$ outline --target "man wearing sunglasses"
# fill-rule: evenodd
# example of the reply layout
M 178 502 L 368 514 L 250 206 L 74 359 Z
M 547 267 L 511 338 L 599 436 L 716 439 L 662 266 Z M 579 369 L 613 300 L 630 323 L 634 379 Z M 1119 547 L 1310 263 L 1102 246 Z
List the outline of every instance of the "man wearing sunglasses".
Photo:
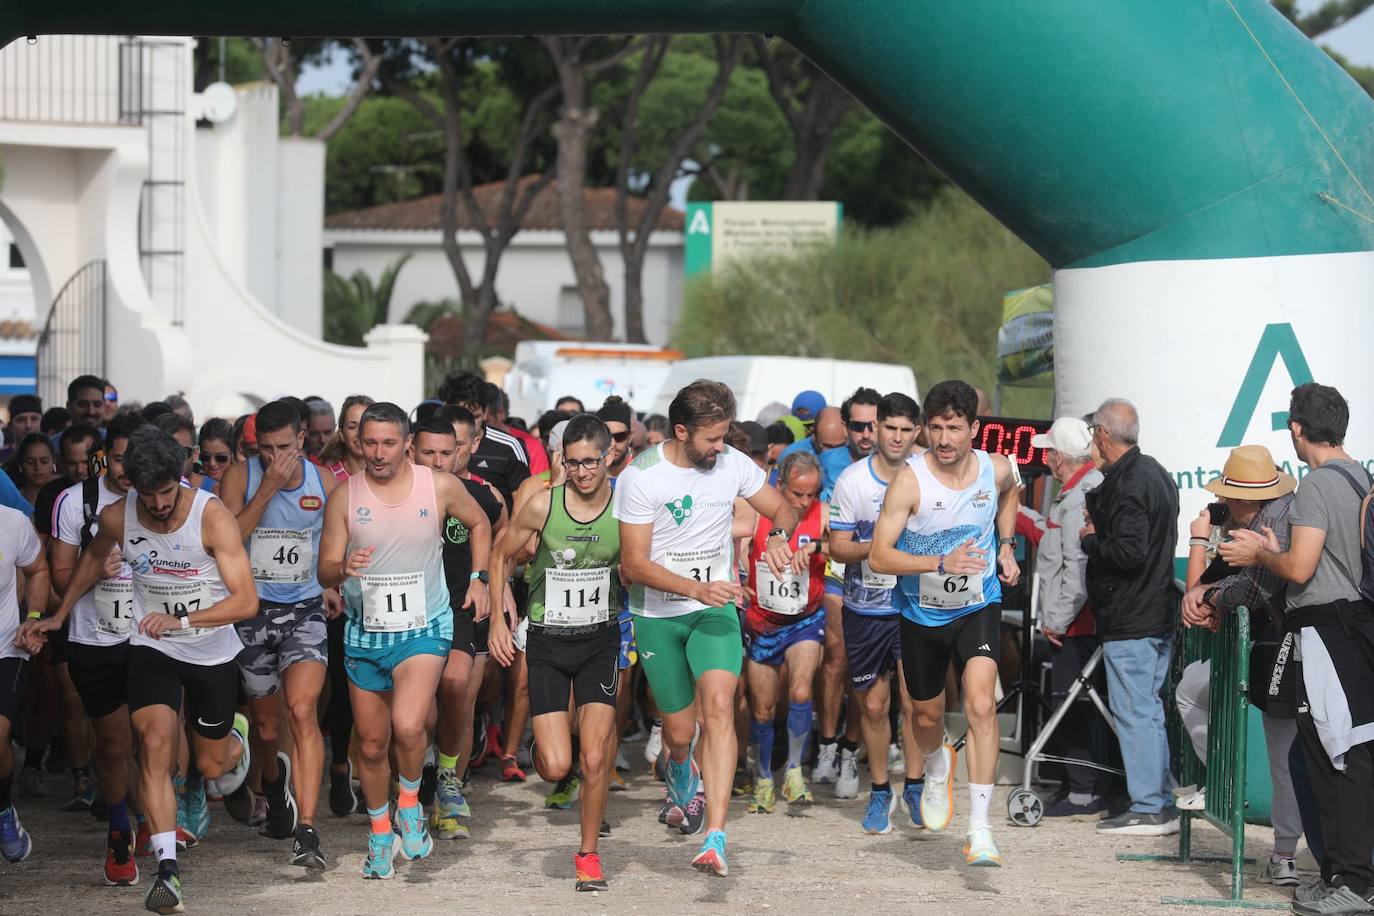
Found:
M 608 397 L 596 415 L 605 425 L 610 433 L 612 444 L 606 458 L 608 473 L 611 478 L 617 478 L 628 465 L 630 454 L 630 442 L 632 431 L 633 413 L 629 404 L 620 397 L 613 395 Z
M 819 743 L 817 764 L 813 772 L 814 782 L 834 782 L 836 797 L 857 798 L 859 787 L 857 751 L 862 735 L 857 703 L 851 706 L 845 734 L 837 738 L 840 711 L 846 697 L 847 664 L 842 622 L 845 567 L 832 560 L 827 567 L 823 602 L 826 614 L 824 661 L 822 667 L 822 689 L 819 696 Z M 847 437 L 844 444 L 821 452 L 822 486 L 820 499 L 833 506 L 831 496 L 840 474 L 852 464 L 873 455 L 877 439 L 878 406 L 882 396 L 874 389 L 860 386 L 841 406 L 840 411 Z

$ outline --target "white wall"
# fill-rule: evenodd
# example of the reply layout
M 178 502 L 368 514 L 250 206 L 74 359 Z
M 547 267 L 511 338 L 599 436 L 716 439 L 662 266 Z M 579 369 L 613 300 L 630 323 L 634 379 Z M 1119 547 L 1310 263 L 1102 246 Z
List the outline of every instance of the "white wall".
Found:
M 377 279 L 386 267 L 407 252 L 414 255 L 400 273 L 392 299 L 391 321 L 403 320 L 410 307 L 419 301 L 458 298 L 457 285 L 436 231 L 325 230 L 325 244 L 333 247 L 333 271 L 345 277 L 360 269 Z M 527 319 L 558 328 L 561 290 L 576 285 L 561 231 L 525 231 L 517 234 L 502 258 L 497 284 L 499 299 Z M 643 284 L 645 333 L 650 343 L 666 345 L 681 312 L 683 294 L 681 233 L 674 232 L 656 233 L 645 260 Z M 614 232 L 597 232 L 593 234 L 610 290 L 616 338 L 624 338 L 624 287 L 623 264 Z M 466 263 L 476 280 L 486 258 L 476 236 L 466 232 L 459 235 Z
M 318 140 L 299 138 L 281 138 L 278 142 L 278 193 L 276 198 L 277 250 L 274 268 L 276 281 L 275 312 L 294 327 L 310 336 L 319 337 L 323 331 L 322 308 L 323 280 L 322 241 L 325 188 L 325 145 Z

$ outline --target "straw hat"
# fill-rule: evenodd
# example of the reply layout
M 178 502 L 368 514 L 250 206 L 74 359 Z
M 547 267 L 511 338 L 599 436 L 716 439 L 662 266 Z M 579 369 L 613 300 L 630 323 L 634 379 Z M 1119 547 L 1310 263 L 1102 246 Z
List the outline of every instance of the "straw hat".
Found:
M 1233 449 L 1225 464 L 1221 477 L 1206 484 L 1205 489 L 1218 496 L 1244 500 L 1261 501 L 1276 498 L 1292 492 L 1297 486 L 1295 478 L 1278 470 L 1268 449 L 1258 445 L 1247 445 Z

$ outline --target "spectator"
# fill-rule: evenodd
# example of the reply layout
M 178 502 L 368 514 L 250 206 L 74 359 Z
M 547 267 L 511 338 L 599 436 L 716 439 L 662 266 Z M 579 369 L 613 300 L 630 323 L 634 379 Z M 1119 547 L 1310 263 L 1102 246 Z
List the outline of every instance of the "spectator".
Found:
M 44 412 L 40 424 L 40 431 L 49 437 L 56 436 L 66 431 L 72 424 L 72 418 L 70 412 L 61 407 L 53 407 Z
M 105 382 L 100 378 L 90 375 L 82 375 L 73 380 L 68 386 L 66 407 L 72 417 L 72 422 L 90 426 L 99 426 L 103 420 L 105 407 Z
M 1076 534 L 1083 518 L 1086 493 L 1101 484 L 1104 478 L 1091 461 L 1091 434 L 1087 424 L 1076 417 L 1057 418 L 1048 434 L 1035 436 L 1031 445 L 1045 450 L 1045 463 L 1060 486 L 1038 538 L 1036 560 L 1040 581 L 1040 610 L 1042 631 L 1052 645 L 1051 692 L 1060 703 L 1100 644 L 1087 591 L 1087 560 Z M 1089 703 L 1080 702 L 1062 720 L 1066 757 L 1109 766 L 1110 740 L 1108 725 Z M 1104 771 L 1070 764 L 1066 766 L 1066 792 L 1044 810 L 1047 817 L 1090 815 L 1106 810 L 1109 781 Z
M 1288 582 L 1285 628 L 1299 634 L 1296 670 L 1298 739 L 1303 748 L 1307 775 L 1318 809 L 1322 839 L 1321 882 L 1298 890 L 1294 908 L 1299 913 L 1343 914 L 1369 912 L 1374 906 L 1374 685 L 1374 613 L 1356 582 L 1362 568 L 1362 501 L 1371 483 L 1367 472 L 1342 448 L 1350 416 L 1347 402 L 1335 388 L 1311 383 L 1293 389 L 1287 423 L 1297 456 L 1312 469 L 1297 489 L 1289 515 L 1289 547 L 1285 550 L 1272 529 L 1239 532 L 1218 550 L 1231 566 L 1260 565 Z
M 1288 542 L 1288 518 L 1296 482 L 1292 476 L 1278 471 L 1269 450 L 1256 444 L 1232 450 L 1220 477 L 1205 486 L 1221 501 L 1205 508 L 1191 524 L 1186 591 L 1181 609 L 1184 625 L 1216 629 L 1223 617 L 1245 607 L 1250 614 L 1252 636 L 1258 641 L 1274 644 L 1288 584 L 1261 566 L 1233 568 L 1220 557 L 1210 557 L 1219 541 L 1240 529 L 1256 532 L 1273 530 L 1285 550 Z M 1274 851 L 1260 878 L 1278 886 L 1294 886 L 1298 884 L 1295 855 L 1303 830 L 1287 759 L 1297 734 L 1292 705 L 1261 699 L 1272 790 L 1271 820 L 1275 833 Z M 1176 689 L 1175 701 L 1198 758 L 1207 763 L 1207 728 L 1210 699 L 1210 662 L 1200 661 L 1187 666 Z M 1206 791 L 1181 789 L 1178 808 L 1203 811 Z M 1251 682 L 1264 688 L 1258 694 L 1266 699 L 1273 663 L 1268 670 L 1252 670 Z
M 1173 557 L 1177 537 L 1178 493 L 1171 476 L 1153 459 L 1143 454 L 1138 447 L 1139 421 L 1135 408 L 1126 400 L 1108 399 L 1096 412 L 1090 430 L 1103 463 L 1104 482 L 1086 495 L 1087 520 L 1079 535 L 1087 561 L 1088 594 L 1096 614 L 1097 632 L 1104 644 L 1110 706 L 1115 720 L 1132 804 L 1123 814 L 1097 822 L 1098 832 L 1157 836 L 1178 833 L 1179 820 L 1170 795 L 1169 749 L 1161 691 L 1167 677 L 1178 601 L 1174 586 Z

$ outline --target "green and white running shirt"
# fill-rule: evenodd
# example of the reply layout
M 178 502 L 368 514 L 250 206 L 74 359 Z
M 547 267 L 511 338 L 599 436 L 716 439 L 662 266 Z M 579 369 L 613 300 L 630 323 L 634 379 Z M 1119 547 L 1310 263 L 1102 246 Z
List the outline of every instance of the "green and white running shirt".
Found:
M 681 576 L 702 581 L 734 581 L 736 576 L 731 528 L 735 498 L 750 498 L 766 484 L 766 474 L 746 455 L 727 446 L 710 471 L 678 467 L 665 458 L 662 444 L 645 451 L 620 475 L 616 483 L 613 507 L 614 518 L 624 523 L 653 525 L 650 560 Z M 676 617 L 703 609 L 705 605 L 686 597 L 635 584 L 630 588 L 630 610 L 637 615 L 660 618 Z

